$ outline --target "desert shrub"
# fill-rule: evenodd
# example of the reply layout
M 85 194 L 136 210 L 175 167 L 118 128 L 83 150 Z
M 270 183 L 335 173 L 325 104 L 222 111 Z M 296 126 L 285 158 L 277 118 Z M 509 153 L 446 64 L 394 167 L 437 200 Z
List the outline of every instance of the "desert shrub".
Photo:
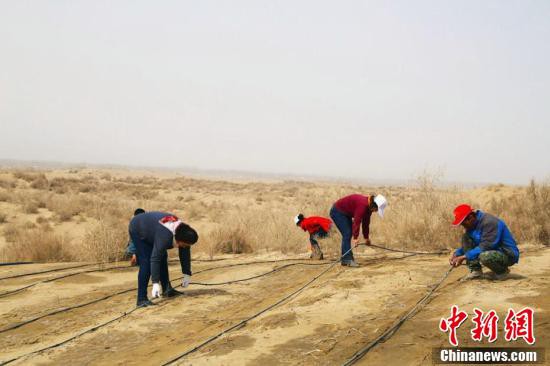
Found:
M 48 180 L 45 175 L 46 174 L 41 173 L 41 174 L 36 175 L 34 179 L 30 182 L 30 187 L 36 189 L 47 189 L 49 188 L 49 184 Z
M 23 206 L 23 211 L 28 214 L 34 214 L 38 213 L 39 204 L 38 202 L 33 200 L 28 200 Z
M 125 248 L 128 242 L 128 235 L 127 222 L 121 220 L 117 221 L 109 220 L 101 220 L 86 232 L 83 242 L 79 247 L 80 250 L 78 254 L 79 259 L 86 261 L 100 261 L 105 262 L 115 260 L 119 260 L 123 258 Z
M 95 187 L 91 184 L 83 184 L 78 187 L 78 192 L 83 193 L 93 192 L 95 189 Z
M 49 222 L 50 221 L 46 218 L 42 216 L 38 216 L 36 219 L 36 223 L 41 224 L 45 224 Z
M 0 223 L 6 223 L 7 221 L 7 215 L 3 213 L 0 213 Z
M 69 261 L 74 259 L 72 252 L 72 246 L 68 237 L 64 235 L 57 235 L 50 230 L 46 230 L 42 228 L 32 228 L 19 231 L 14 241 L 8 244 L 4 249 L 4 255 L 7 260 L 17 261 L 20 260 L 28 260 L 38 262 L 48 262 Z
M 86 207 L 85 202 L 82 198 L 76 195 L 62 195 L 52 194 L 45 199 L 45 205 L 50 211 L 55 212 L 57 219 L 61 222 L 69 221 L 75 216 L 84 211 Z
M 112 175 L 109 173 L 105 173 L 101 174 L 100 178 L 107 181 L 111 181 L 112 179 Z
M 234 254 L 249 253 L 253 251 L 250 238 L 245 227 L 240 226 L 236 227 L 229 227 L 223 226 L 210 233 L 210 240 L 213 242 L 213 246 L 217 252 L 224 253 L 230 253 Z
M 431 250 L 441 249 L 456 246 L 462 233 L 461 230 L 454 230 L 451 226 L 453 209 L 460 202 L 461 192 L 457 189 L 445 189 L 436 187 L 441 176 L 435 174 L 424 174 L 417 179 L 416 186 L 405 189 L 404 197 L 394 197 L 390 191 L 387 195 L 388 205 L 384 219 L 380 220 L 375 213 L 371 218 L 371 229 L 373 242 L 395 247 Z
M 17 170 L 13 172 L 12 173 L 12 174 L 14 178 L 23 180 L 27 182 L 31 182 L 36 179 L 37 174 L 33 172 L 30 172 L 21 170 Z
M 529 186 L 520 193 L 511 197 L 499 198 L 493 198 L 489 205 L 493 213 L 503 219 L 509 227 L 516 239 L 521 242 L 531 242 L 546 245 L 550 245 L 550 185 L 548 182 L 544 183 L 538 183 L 532 180 Z
M 3 233 L 4 237 L 7 242 L 15 242 L 21 230 L 21 226 L 14 223 L 9 223 L 4 226 Z
M 0 192 L 0 202 L 9 202 L 11 198 L 11 196 L 8 191 L 2 190 Z

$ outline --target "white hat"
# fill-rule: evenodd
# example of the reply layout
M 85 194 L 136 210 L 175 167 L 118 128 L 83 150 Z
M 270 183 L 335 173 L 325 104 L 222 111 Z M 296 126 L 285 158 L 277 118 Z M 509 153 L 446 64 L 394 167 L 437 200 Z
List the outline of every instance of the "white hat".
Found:
M 296 215 L 294 218 L 294 221 L 297 226 L 300 220 L 300 215 Z
M 385 197 L 381 195 L 377 195 L 374 199 L 374 201 L 377 205 L 378 207 L 378 211 L 377 211 L 380 217 L 383 218 L 384 210 L 385 209 L 387 205 L 387 201 Z

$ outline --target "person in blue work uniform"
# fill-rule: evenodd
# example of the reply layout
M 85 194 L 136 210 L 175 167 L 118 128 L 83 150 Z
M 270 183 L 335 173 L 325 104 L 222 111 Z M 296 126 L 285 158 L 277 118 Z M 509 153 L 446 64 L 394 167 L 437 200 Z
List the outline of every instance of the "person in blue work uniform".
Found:
M 139 262 L 137 307 L 144 307 L 154 304 L 147 298 L 147 288 L 150 277 L 153 284 L 151 295 L 154 298 L 161 296 L 166 297 L 172 297 L 179 293 L 170 285 L 168 270 L 168 260 L 167 250 L 174 247 L 178 248 L 182 273 L 184 274 L 182 286 L 188 287 L 191 274 L 191 256 L 190 247 L 198 241 L 198 235 L 196 231 L 173 214 L 155 211 L 151 211 L 134 216 L 129 225 L 129 232 L 131 240 L 135 244 L 137 256 Z
M 130 262 L 131 266 L 136 266 L 138 263 L 136 252 L 136 248 L 131 238 L 130 237 L 126 250 L 126 256 L 130 258 Z M 137 214 L 145 213 L 145 210 L 141 208 L 137 208 L 134 212 L 134 216 L 139 215 Z
M 464 226 L 465 232 L 462 238 L 462 246 L 453 253 L 449 261 L 455 267 L 461 265 L 465 259 L 471 273 L 463 279 L 470 279 L 481 278 L 483 274 L 482 269 L 482 265 L 490 269 L 493 273 L 493 278 L 500 280 L 506 279 L 509 272 L 509 267 L 518 263 L 520 254 L 515 239 L 505 223 L 500 219 L 490 214 L 478 210 L 474 211 L 470 205 L 462 204 L 455 208 L 454 213 L 455 219 L 453 223 L 454 226 Z

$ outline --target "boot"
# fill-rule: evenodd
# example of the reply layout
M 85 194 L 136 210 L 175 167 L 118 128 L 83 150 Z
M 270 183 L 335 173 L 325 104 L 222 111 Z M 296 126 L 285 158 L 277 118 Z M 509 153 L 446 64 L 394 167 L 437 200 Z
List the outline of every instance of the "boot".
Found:
M 172 287 L 171 287 L 162 293 L 162 297 L 167 298 L 176 296 L 181 295 L 184 293 L 176 290 Z

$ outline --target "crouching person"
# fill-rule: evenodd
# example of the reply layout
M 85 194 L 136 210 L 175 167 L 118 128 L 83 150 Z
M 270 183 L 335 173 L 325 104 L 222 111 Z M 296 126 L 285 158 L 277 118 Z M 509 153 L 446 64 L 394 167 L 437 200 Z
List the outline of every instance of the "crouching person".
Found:
M 198 235 L 195 230 L 170 213 L 152 211 L 136 215 L 129 224 L 129 231 L 131 239 L 135 246 L 139 262 L 137 306 L 142 307 L 154 304 L 147 298 L 147 288 L 150 276 L 152 280 L 153 286 L 151 294 L 153 298 L 158 297 L 162 294 L 163 297 L 171 297 L 180 293 L 171 286 L 169 279 L 167 250 L 174 247 L 178 248 L 181 267 L 184 276 L 182 286 L 187 288 L 191 274 L 191 257 L 190 248 L 198 239 Z
M 481 278 L 483 274 L 482 269 L 482 265 L 490 269 L 493 273 L 495 279 L 501 280 L 506 278 L 509 272 L 509 267 L 517 263 L 519 259 L 519 251 L 516 242 L 506 224 L 500 219 L 494 216 L 479 210 L 475 211 L 468 205 L 463 204 L 456 207 L 454 212 L 455 219 L 453 223 L 454 227 L 460 225 L 464 227 L 465 233 L 462 238 L 462 246 L 454 252 L 450 260 L 450 264 L 458 266 L 465 260 L 471 273 L 463 279 L 470 279 Z
M 331 220 L 327 218 L 315 216 L 305 218 L 303 214 L 299 214 L 294 218 L 295 224 L 305 231 L 309 232 L 309 237 L 311 252 L 310 258 L 314 259 L 323 260 L 323 254 L 317 239 L 323 239 L 328 237 L 333 224 Z

